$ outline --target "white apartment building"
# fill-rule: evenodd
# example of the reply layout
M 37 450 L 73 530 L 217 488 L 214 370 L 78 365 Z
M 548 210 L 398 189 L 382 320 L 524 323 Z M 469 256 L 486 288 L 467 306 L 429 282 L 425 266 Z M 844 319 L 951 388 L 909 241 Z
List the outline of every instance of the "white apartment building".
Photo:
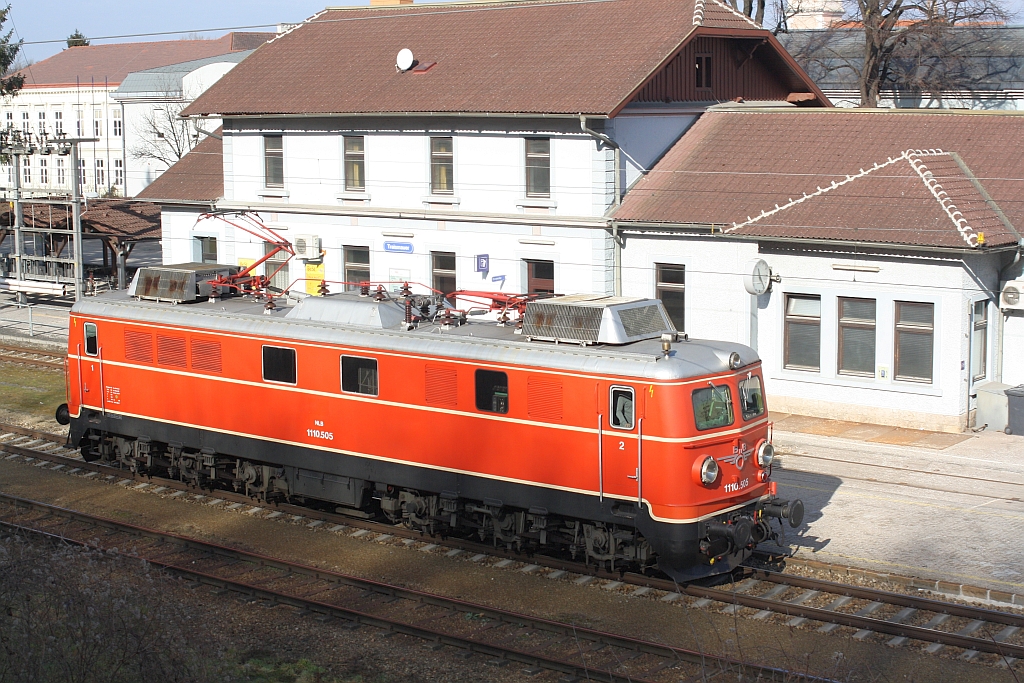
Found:
M 33 135 L 97 138 L 97 142 L 81 143 L 79 174 L 84 194 L 96 196 L 123 196 L 136 190 L 138 182 L 129 180 L 129 170 L 135 163 L 130 154 L 132 131 L 126 126 L 125 110 L 114 94 L 131 72 L 224 55 L 230 63 L 235 53 L 250 51 L 276 34 L 262 33 L 230 33 L 215 40 L 184 40 L 80 46 L 66 49 L 54 56 L 31 65 L 20 71 L 25 78 L 24 87 L 14 96 L 0 102 L 0 125 L 14 128 Z M 41 153 L 23 158 L 19 171 L 22 187 L 34 194 L 70 193 L 71 168 L 69 158 Z M 0 186 L 8 190 L 13 183 L 13 167 L 0 167 Z M 153 178 L 163 169 L 154 167 L 150 173 Z

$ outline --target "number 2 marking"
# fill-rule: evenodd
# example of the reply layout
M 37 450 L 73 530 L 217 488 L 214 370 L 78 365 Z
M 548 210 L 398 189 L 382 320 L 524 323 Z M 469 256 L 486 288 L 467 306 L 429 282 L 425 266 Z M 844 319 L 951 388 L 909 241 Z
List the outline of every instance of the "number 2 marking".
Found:
M 624 450 L 624 443 L 625 442 L 621 441 L 619 443 L 619 450 Z

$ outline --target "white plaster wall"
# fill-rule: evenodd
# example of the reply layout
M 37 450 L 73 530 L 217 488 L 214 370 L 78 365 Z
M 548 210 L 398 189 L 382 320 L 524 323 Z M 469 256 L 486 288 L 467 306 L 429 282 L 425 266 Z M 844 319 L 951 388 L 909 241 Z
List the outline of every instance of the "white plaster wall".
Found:
M 622 162 L 626 188 L 632 186 L 673 144 L 692 124 L 696 119 L 697 115 L 667 114 L 621 114 L 610 123 L 610 135 L 619 144 L 622 151 Z
M 802 252 L 760 253 L 756 244 L 715 238 L 630 236 L 623 252 L 623 295 L 653 296 L 655 292 L 655 263 L 672 263 L 686 266 L 686 331 L 693 337 L 724 339 L 754 346 L 761 357 L 773 409 L 840 419 L 953 431 L 963 428 L 974 401 L 969 399 L 970 313 L 972 302 L 991 298 L 996 261 L 987 257 L 971 260 L 886 256 L 872 256 Z M 934 303 L 933 382 L 927 383 L 894 380 L 895 305 L 897 301 Z M 876 374 L 867 378 L 838 374 L 838 297 L 858 297 L 876 299 Z M 783 368 L 785 296 L 788 292 L 821 296 L 821 368 L 816 373 Z M 753 258 L 763 258 L 782 279 L 769 293 L 755 299 L 742 288 L 742 275 Z M 990 324 L 986 353 L 989 379 L 993 376 L 996 341 L 996 325 Z M 1020 366 L 1007 363 L 1003 377 L 1008 382 Z M 1024 349 L 1023 340 L 1012 332 L 1007 337 L 1010 344 Z M 840 269 L 851 266 L 865 269 L 860 272 Z
M 1004 316 L 1003 361 L 1003 372 L 1002 381 L 1013 386 L 1024 385 L 1024 312 L 1016 311 Z
M 352 193 L 344 191 L 343 138 L 346 132 L 303 129 L 300 121 L 284 132 L 285 197 L 262 193 L 264 181 L 262 135 L 281 132 L 270 123 L 264 130 L 230 127 L 225 136 L 225 199 L 237 202 L 325 206 L 354 205 L 371 208 L 400 209 L 448 208 L 475 213 L 537 213 L 572 216 L 601 215 L 611 199 L 609 185 L 594 183 L 594 139 L 587 135 L 515 130 L 460 131 L 440 130 L 433 131 L 353 130 L 351 134 L 364 135 L 365 193 Z M 537 201 L 525 197 L 525 137 L 536 135 L 551 137 L 551 198 Z M 430 136 L 453 136 L 454 140 L 454 195 L 430 195 Z

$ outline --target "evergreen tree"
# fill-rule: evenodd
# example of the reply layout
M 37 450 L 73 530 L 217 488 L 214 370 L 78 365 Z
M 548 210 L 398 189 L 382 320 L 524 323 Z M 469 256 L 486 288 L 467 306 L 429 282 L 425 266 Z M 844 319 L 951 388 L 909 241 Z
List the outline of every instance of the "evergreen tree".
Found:
M 90 42 L 82 32 L 76 28 L 76 30 L 67 38 L 67 47 L 86 46 L 90 45 Z

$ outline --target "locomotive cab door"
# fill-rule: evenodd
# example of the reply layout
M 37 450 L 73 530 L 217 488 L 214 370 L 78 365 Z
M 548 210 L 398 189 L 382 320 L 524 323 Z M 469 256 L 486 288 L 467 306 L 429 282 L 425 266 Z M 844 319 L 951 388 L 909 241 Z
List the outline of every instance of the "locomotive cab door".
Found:
M 78 370 L 79 398 L 80 405 L 84 405 L 97 408 L 101 407 L 102 395 L 102 385 L 101 350 L 98 335 L 97 324 L 86 321 L 83 325 L 83 336 L 82 343 L 78 348 Z
M 639 428 L 642 421 L 638 392 L 634 387 L 616 384 L 603 385 L 602 400 L 598 402 L 601 409 L 601 436 L 600 461 L 602 496 L 637 501 L 640 495 L 641 475 Z

